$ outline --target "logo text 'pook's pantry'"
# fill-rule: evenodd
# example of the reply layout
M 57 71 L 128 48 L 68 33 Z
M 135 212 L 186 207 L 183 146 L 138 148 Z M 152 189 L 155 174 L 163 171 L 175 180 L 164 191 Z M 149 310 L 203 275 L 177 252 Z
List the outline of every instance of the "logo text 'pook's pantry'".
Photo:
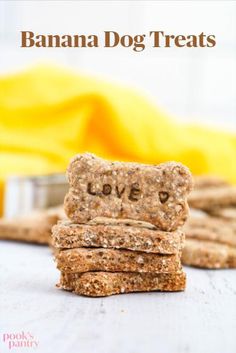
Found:
M 3 333 L 2 338 L 3 343 L 7 346 L 9 350 L 13 350 L 14 349 L 18 351 L 22 352 L 22 348 L 38 348 L 39 342 L 30 332 L 26 332 L 22 331 L 20 332 Z M 17 348 L 21 348 L 19 351 Z
M 31 47 L 39 48 L 96 48 L 100 47 L 107 48 L 117 48 L 115 47 L 130 48 L 136 52 L 142 52 L 146 47 L 153 48 L 171 48 L 175 47 L 180 48 L 213 48 L 216 44 L 216 40 L 215 35 L 202 32 L 198 34 L 170 34 L 163 31 L 151 31 L 141 34 L 122 34 L 115 31 L 105 31 L 99 35 L 93 34 L 88 35 L 86 34 L 39 34 L 32 31 L 21 31 L 21 48 L 33 48 Z

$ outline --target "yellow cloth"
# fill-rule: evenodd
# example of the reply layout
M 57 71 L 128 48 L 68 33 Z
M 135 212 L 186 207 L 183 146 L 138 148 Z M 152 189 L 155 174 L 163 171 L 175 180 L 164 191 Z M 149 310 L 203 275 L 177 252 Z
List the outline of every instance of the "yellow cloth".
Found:
M 189 166 L 194 174 L 206 173 L 222 176 L 232 182 L 236 182 L 236 166 L 234 162 L 236 154 L 236 136 L 232 134 L 214 131 L 201 127 L 181 125 L 173 121 L 148 100 L 133 90 L 100 80 L 76 74 L 65 69 L 41 66 L 22 73 L 0 78 L 0 204 L 2 203 L 4 182 L 7 176 L 12 174 L 23 175 L 41 174 L 64 171 L 70 158 L 78 152 L 89 151 L 109 159 L 129 160 L 148 163 L 157 163 L 169 160 L 180 161 Z

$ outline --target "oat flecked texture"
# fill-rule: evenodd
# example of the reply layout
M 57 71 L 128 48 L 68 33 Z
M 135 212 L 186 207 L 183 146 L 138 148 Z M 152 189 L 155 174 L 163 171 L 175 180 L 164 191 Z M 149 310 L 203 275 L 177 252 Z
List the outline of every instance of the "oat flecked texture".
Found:
M 190 217 L 185 226 L 183 227 L 186 234 L 186 240 L 184 249 L 182 255 L 182 263 L 186 265 L 204 268 L 218 269 L 223 268 L 236 268 L 236 221 L 227 219 L 212 217 L 206 215 L 201 217 Z
M 182 254 L 182 264 L 203 268 L 215 269 L 226 268 L 236 268 L 236 247 L 221 244 L 216 242 L 194 239 L 187 238 L 185 247 Z
M 180 256 L 179 254 L 173 255 L 163 255 L 141 252 L 125 250 L 97 248 L 73 248 L 75 249 L 60 250 L 56 252 L 55 257 L 57 267 L 60 271 L 68 273 L 95 271 L 128 272 L 134 272 L 169 273 L 179 271 L 181 270 Z
M 183 229 L 187 237 L 201 240 L 205 240 L 219 243 L 236 247 L 236 220 L 233 222 L 223 219 L 212 217 L 207 216 L 205 217 L 190 217 L 185 225 Z
M 184 224 L 188 214 L 188 210 L 187 197 L 192 188 L 192 178 L 188 169 L 180 163 L 173 162 L 165 163 L 158 165 L 144 165 L 136 163 L 110 162 L 106 161 L 91 154 L 82 154 L 73 158 L 68 168 L 67 174 L 70 187 L 69 192 L 65 197 L 64 206 L 67 216 L 75 223 L 87 223 L 88 221 L 97 217 L 103 217 L 139 220 L 149 222 L 158 228 L 167 231 L 172 231 Z
M 52 243 L 55 248 L 68 249 L 86 247 L 97 247 L 119 249 L 125 249 L 137 251 L 166 254 L 175 254 L 182 250 L 184 243 L 184 234 L 180 229 L 173 232 L 166 232 L 156 229 L 152 225 L 152 229 L 137 225 L 133 226 L 129 223 L 103 224 L 75 224 L 69 221 L 62 221 L 53 227 L 52 239 Z
M 62 272 L 61 275 L 60 282 L 57 286 L 63 289 L 75 292 L 77 294 L 93 297 L 106 296 L 124 293 L 146 291 L 144 292 L 153 291 L 184 291 L 186 284 L 186 275 L 182 272 L 170 274 L 164 273 L 154 274 L 150 273 L 146 274 L 137 273 L 121 272 L 114 273 L 110 272 L 93 272 L 68 274 Z

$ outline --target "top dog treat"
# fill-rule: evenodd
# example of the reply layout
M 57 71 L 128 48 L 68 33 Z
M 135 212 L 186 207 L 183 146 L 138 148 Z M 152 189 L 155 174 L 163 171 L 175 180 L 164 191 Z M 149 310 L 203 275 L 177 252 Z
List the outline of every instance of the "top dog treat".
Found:
M 66 195 L 64 205 L 67 216 L 75 223 L 85 223 L 97 217 L 103 217 L 139 220 L 151 223 L 160 229 L 168 231 L 175 230 L 185 222 L 188 212 L 187 197 L 192 187 L 192 178 L 188 169 L 180 163 L 171 162 L 158 165 L 146 165 L 135 163 L 113 162 L 109 162 L 90 154 L 82 154 L 74 157 L 69 165 L 67 173 L 70 186 L 69 193 Z

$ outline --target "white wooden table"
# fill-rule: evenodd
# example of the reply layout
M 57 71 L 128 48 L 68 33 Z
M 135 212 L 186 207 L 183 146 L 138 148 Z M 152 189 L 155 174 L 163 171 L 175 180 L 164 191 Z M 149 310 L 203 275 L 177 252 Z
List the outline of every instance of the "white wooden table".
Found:
M 50 251 L 47 247 L 1 241 L 0 246 L 0 256 L 1 294 L 0 303 L 1 307 L 0 316 L 0 352 L 15 352 L 66 353 L 70 352 L 85 353 L 213 353 L 236 353 L 236 270 L 226 270 L 210 271 L 187 268 L 188 284 L 186 292 L 182 293 L 152 293 L 130 294 L 101 298 L 89 298 L 81 297 L 54 288 L 60 274 L 55 268 Z M 31 333 L 38 344 L 38 348 L 16 348 L 9 350 L 6 334 L 19 333 L 23 331 Z

